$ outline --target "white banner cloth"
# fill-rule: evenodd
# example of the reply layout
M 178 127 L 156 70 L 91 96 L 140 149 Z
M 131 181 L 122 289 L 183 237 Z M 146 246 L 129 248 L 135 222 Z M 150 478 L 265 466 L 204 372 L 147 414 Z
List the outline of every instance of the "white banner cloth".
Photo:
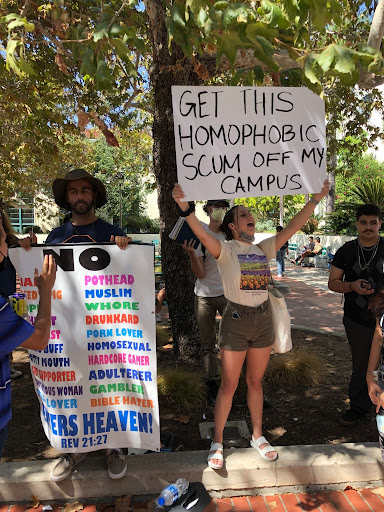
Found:
M 153 246 L 131 245 L 124 252 L 113 244 L 61 244 L 34 247 L 28 252 L 21 248 L 9 249 L 10 258 L 21 280 L 21 291 L 27 295 L 29 321 L 34 324 L 39 300 L 38 290 L 34 283 L 34 268 L 41 270 L 44 253 L 53 252 L 58 266 L 56 282 L 52 294 L 52 324 L 49 344 L 44 351 L 30 351 L 30 363 L 36 392 L 40 402 L 43 428 L 52 446 L 60 452 L 87 452 L 105 448 L 118 448 L 131 447 L 159 451 L 160 444 L 155 331 Z
M 178 180 L 188 200 L 194 200 L 298 194 L 319 192 L 326 177 L 326 139 L 324 102 L 307 88 L 258 87 L 228 87 L 172 86 L 172 94 Z

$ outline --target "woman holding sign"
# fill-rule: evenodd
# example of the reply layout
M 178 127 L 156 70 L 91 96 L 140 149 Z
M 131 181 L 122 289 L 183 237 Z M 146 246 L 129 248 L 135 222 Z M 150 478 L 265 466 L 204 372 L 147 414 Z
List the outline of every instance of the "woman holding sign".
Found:
M 246 358 L 247 400 L 253 428 L 251 444 L 265 460 L 272 461 L 277 460 L 278 454 L 262 434 L 263 392 L 261 382 L 270 357 L 271 347 L 274 342 L 274 332 L 268 293 L 268 283 L 270 275 L 268 263 L 289 238 L 305 224 L 321 199 L 328 194 L 330 183 L 326 180 L 320 193 L 315 194 L 299 213 L 277 235 L 264 240 L 258 245 L 254 244 L 255 221 L 248 209 L 242 205 L 231 208 L 226 214 L 220 228 L 225 235 L 227 240 L 223 242 L 215 238 L 208 233 L 194 214 L 194 207 L 182 200 L 185 196 L 180 186 L 176 183 L 172 195 L 191 228 L 201 242 L 217 261 L 224 287 L 224 294 L 228 301 L 220 326 L 219 339 L 222 367 L 221 385 L 216 399 L 214 415 L 215 430 L 207 464 L 214 469 L 221 469 L 223 465 L 223 430 L 231 409 L 233 396 L 237 387 L 243 364 Z

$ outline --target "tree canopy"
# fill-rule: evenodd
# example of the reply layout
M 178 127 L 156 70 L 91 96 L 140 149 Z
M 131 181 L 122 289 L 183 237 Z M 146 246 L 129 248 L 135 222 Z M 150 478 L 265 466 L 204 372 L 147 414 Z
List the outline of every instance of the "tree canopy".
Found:
M 117 146 L 116 127 L 125 128 L 133 114 L 133 106 L 153 113 L 153 165 L 159 196 L 163 266 L 175 345 L 181 351 L 192 352 L 197 343 L 183 344 L 181 340 L 193 337 L 195 330 L 193 318 L 193 281 L 187 258 L 182 249 L 171 245 L 167 235 L 180 213 L 171 198 L 171 190 L 177 178 L 172 116 L 171 85 L 209 84 L 220 79 L 220 83 L 258 85 L 307 86 L 326 100 L 330 117 L 328 136 L 330 151 L 330 169 L 337 168 L 334 161 L 338 146 L 336 131 L 350 116 L 349 126 L 343 125 L 354 137 L 361 124 L 359 102 L 366 106 L 367 116 L 375 98 L 353 92 L 343 106 L 345 112 L 338 117 L 334 113 L 355 84 L 369 89 L 384 82 L 384 60 L 381 50 L 384 28 L 384 0 L 246 0 L 242 2 L 220 0 L 34 0 L 8 0 L 0 5 L 0 60 L 1 86 L 11 95 L 15 82 L 21 90 L 11 106 L 17 114 L 31 108 L 31 125 L 52 130 L 50 139 L 30 131 L 31 143 L 40 162 L 47 158 L 54 166 L 54 141 L 78 124 L 91 123 L 101 130 L 110 144 Z M 28 171 L 29 157 L 14 163 L 11 143 L 3 154 L 11 182 L 13 173 Z M 22 91 L 32 84 L 36 89 L 35 105 L 29 106 L 29 93 Z M 22 133 L 17 147 L 22 148 Z M 179 286 L 183 275 L 183 289 Z

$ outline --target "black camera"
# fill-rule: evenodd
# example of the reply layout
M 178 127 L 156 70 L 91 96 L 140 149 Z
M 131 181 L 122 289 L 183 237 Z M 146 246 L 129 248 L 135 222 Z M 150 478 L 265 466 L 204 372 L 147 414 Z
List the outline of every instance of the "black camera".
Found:
M 360 283 L 360 287 L 368 290 L 371 290 L 372 288 L 371 284 L 367 281 L 361 281 Z

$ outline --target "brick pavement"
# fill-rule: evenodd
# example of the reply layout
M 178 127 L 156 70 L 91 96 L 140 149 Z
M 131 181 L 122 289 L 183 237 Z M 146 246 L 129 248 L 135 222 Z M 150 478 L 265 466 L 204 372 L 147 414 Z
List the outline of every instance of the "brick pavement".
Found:
M 285 294 L 285 297 L 292 321 L 292 326 L 297 327 L 319 330 L 328 333 L 335 333 L 339 335 L 344 335 L 345 333 L 342 321 L 343 314 L 342 299 L 342 295 L 331 292 L 327 289 L 328 275 L 326 269 L 304 268 L 294 267 L 288 263 L 286 269 L 285 277 L 281 279 L 276 278 L 276 268 L 272 267 L 272 271 L 276 282 L 280 282 L 288 285 L 291 291 Z M 160 314 L 161 317 L 164 322 L 168 321 L 169 316 L 167 306 L 164 306 Z
M 384 498 L 380 493 L 384 494 L 384 488 L 378 489 L 366 489 L 358 490 L 352 489 L 341 491 L 320 492 L 312 493 L 295 493 L 267 496 L 250 496 L 227 498 L 214 498 L 204 512 L 325 512 L 384 512 Z M 113 512 L 115 508 L 113 504 L 114 498 L 108 498 L 107 502 L 99 503 L 83 502 L 83 512 Z M 14 505 L 0 505 L 0 512 L 25 512 L 27 504 Z M 60 512 L 63 508 L 64 504 L 52 504 L 53 512 Z M 141 512 L 146 509 L 140 503 L 140 497 L 136 497 L 137 506 L 136 510 Z M 28 508 L 36 512 L 43 512 L 41 504 L 38 508 Z M 135 508 L 133 504 L 133 512 L 135 512 Z
M 305 328 L 316 329 L 330 333 L 344 334 L 345 333 L 342 321 L 343 314 L 342 295 L 328 290 L 327 286 L 328 278 L 328 274 L 325 269 L 305 268 L 293 267 L 288 264 L 284 278 L 279 279 L 275 278 L 276 281 L 286 284 L 290 287 L 291 292 L 285 294 L 287 306 L 291 315 L 292 325 Z

